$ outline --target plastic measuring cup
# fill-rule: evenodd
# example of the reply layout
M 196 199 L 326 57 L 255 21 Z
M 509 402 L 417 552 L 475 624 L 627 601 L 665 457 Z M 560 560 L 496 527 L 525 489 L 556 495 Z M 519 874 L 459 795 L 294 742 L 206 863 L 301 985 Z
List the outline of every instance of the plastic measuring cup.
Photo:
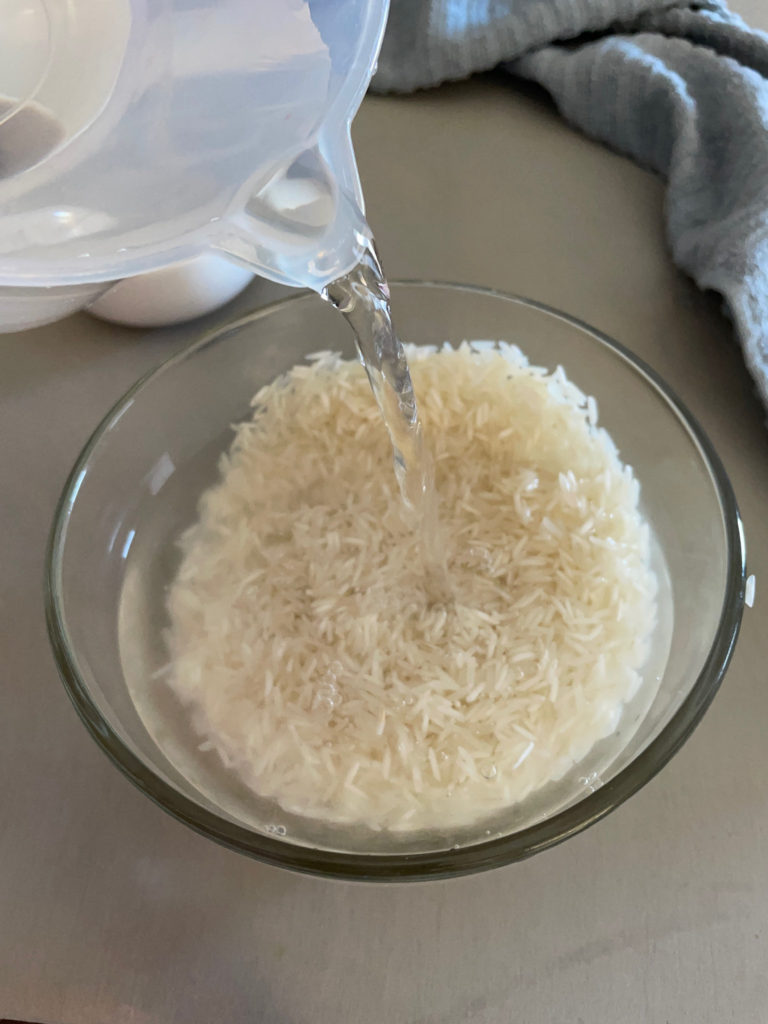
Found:
M 50 321 L 87 304 L 116 280 L 176 264 L 210 251 L 219 252 L 275 281 L 319 289 L 355 265 L 367 229 L 349 129 L 372 73 L 386 20 L 387 0 L 110 0 L 0 0 L 0 331 Z

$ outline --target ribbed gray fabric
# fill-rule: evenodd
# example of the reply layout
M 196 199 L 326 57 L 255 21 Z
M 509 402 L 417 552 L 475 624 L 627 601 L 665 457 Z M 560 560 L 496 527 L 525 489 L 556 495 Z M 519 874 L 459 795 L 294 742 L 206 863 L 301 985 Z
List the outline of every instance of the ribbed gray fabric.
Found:
M 768 405 L 768 35 L 750 29 L 720 2 L 684 5 L 655 0 L 394 0 L 374 86 L 379 91 L 412 91 L 503 64 L 514 74 L 535 80 L 550 92 L 563 115 L 581 129 L 667 178 L 666 225 L 673 258 L 703 288 L 716 290 L 725 297 L 762 399 Z

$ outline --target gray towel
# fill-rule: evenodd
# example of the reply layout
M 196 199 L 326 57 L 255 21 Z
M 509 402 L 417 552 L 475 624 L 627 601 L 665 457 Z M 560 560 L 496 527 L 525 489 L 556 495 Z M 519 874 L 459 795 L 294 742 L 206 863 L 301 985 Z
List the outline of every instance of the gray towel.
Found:
M 666 225 L 673 258 L 703 288 L 717 290 L 725 299 L 762 400 L 768 405 L 768 34 L 751 30 L 720 2 L 676 4 L 663 0 L 393 0 L 374 88 L 381 91 L 407 92 L 504 64 L 511 73 L 537 81 L 550 92 L 563 115 L 581 129 L 667 178 Z

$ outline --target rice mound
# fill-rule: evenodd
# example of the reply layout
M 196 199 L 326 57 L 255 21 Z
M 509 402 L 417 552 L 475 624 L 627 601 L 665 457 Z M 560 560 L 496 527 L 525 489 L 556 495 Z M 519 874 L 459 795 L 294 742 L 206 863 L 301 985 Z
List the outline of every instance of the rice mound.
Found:
M 182 563 L 169 593 L 169 684 L 189 710 L 203 749 L 212 749 L 254 791 L 303 816 L 397 830 L 465 825 L 515 802 L 578 763 L 599 739 L 615 732 L 623 707 L 639 687 L 655 619 L 656 579 L 650 567 L 649 531 L 638 510 L 639 486 L 605 431 L 597 427 L 597 406 L 557 371 L 530 366 L 515 345 L 467 342 L 457 349 L 410 348 L 408 355 L 426 438 L 434 457 L 441 532 L 454 600 L 432 604 L 425 590 L 417 534 L 408 520 L 393 473 L 391 446 L 361 365 L 324 352 L 262 389 L 253 399 L 253 419 L 238 426 L 231 450 L 221 460 L 221 480 L 201 498 L 199 520 L 181 538 Z

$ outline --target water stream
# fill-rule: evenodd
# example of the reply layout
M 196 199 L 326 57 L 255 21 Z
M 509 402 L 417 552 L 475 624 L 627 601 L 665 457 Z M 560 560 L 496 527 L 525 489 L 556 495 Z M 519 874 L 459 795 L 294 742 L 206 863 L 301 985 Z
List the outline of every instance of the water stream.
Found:
M 440 541 L 433 461 L 425 442 L 405 351 L 393 325 L 388 286 L 374 247 L 371 242 L 354 270 L 324 288 L 323 297 L 342 313 L 354 331 L 357 349 L 392 442 L 395 472 L 403 500 L 420 536 L 426 587 L 432 601 L 446 601 L 450 594 L 443 546 Z

